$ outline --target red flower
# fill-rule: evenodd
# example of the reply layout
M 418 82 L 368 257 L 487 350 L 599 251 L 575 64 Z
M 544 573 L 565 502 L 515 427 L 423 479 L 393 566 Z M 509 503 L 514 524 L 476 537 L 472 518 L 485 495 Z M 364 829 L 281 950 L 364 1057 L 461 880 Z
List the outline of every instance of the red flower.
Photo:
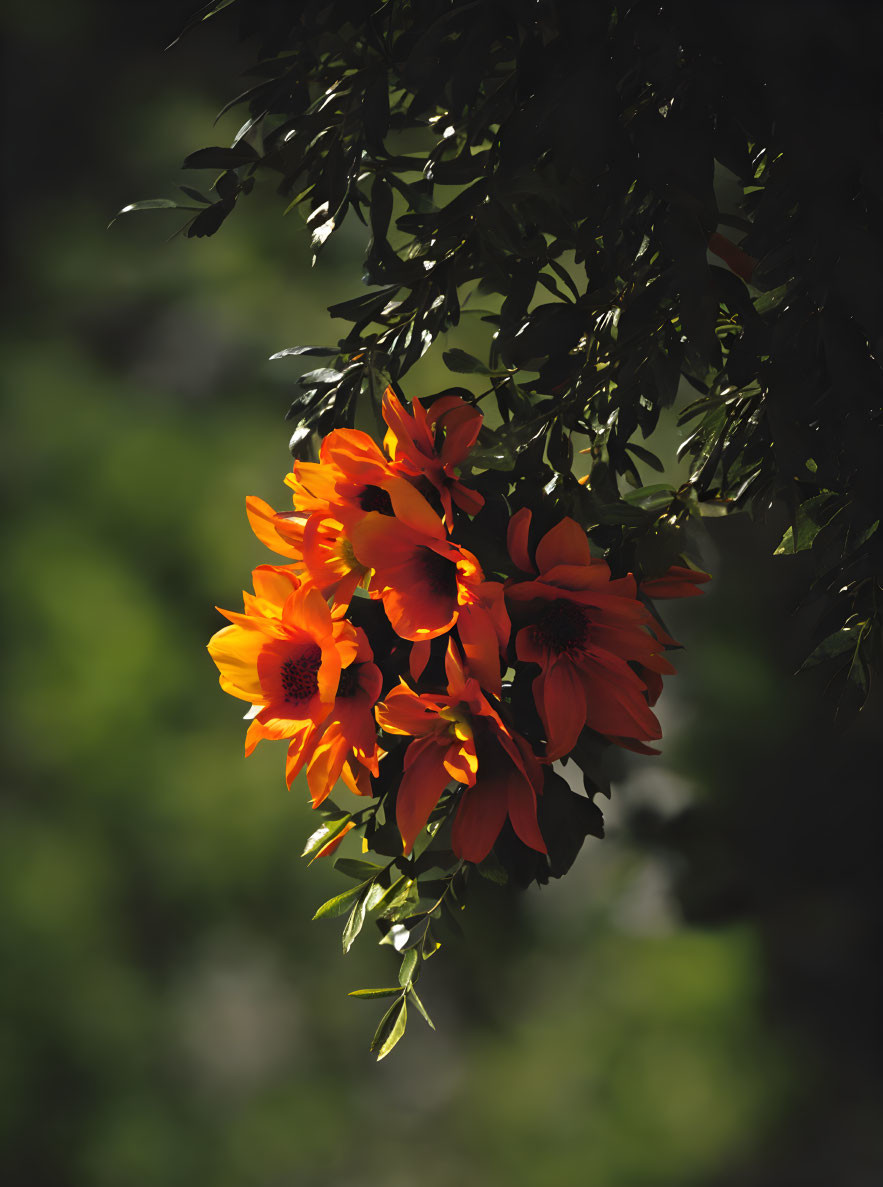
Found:
M 456 627 L 470 668 L 485 688 L 497 695 L 500 691 L 500 651 L 508 642 L 509 626 L 500 583 L 486 582 L 475 555 L 447 539 L 442 522 L 426 505 L 430 515 L 424 515 L 420 529 L 393 517 L 365 514 L 350 530 L 356 558 L 373 571 L 368 588 L 381 599 L 395 633 L 416 643 L 426 643 Z
M 623 745 L 661 737 L 661 729 L 647 702 L 647 685 L 629 664 L 635 663 L 652 673 L 669 673 L 674 670 L 662 655 L 663 643 L 653 632 L 655 623 L 647 610 L 637 598 L 634 577 L 612 579 L 607 563 L 592 557 L 586 533 L 571 519 L 565 518 L 539 540 L 533 565 L 526 545 L 531 512 L 524 508 L 510 520 L 509 547 L 513 562 L 524 570 L 538 572 L 536 579 L 509 584 L 504 593 L 514 620 L 522 625 L 515 639 L 518 659 L 540 665 L 532 688 L 547 738 L 546 761 L 562 757 L 570 751 L 585 725 Z
M 640 587 L 642 593 L 654 599 L 676 598 L 700 595 L 703 591 L 696 587 L 712 579 L 710 574 L 682 566 L 671 566 L 662 576 L 642 581 Z
M 542 791 L 542 772 L 527 742 L 510 732 L 482 693 L 476 679 L 467 675 L 453 643 L 449 643 L 446 655 L 448 695 L 420 694 L 401 684 L 376 709 L 377 721 L 387 732 L 414 736 L 405 755 L 404 773 L 397 794 L 397 820 L 407 855 L 451 781 L 465 785 L 455 813 L 452 830 L 452 848 L 464 860 L 480 862 L 488 855 L 508 816 L 519 839 L 530 847 L 546 853 L 536 816 L 536 794 Z
M 412 416 L 408 413 L 391 388 L 387 388 L 383 398 L 383 416 L 389 428 L 384 443 L 396 469 L 414 479 L 426 478 L 436 489 L 444 511 L 444 520 L 450 529 L 452 522 L 452 501 L 469 514 L 475 515 L 484 505 L 484 496 L 462 484 L 454 468 L 463 461 L 474 444 L 482 424 L 482 414 L 455 395 L 438 398 L 425 411 L 417 398 L 411 402 Z

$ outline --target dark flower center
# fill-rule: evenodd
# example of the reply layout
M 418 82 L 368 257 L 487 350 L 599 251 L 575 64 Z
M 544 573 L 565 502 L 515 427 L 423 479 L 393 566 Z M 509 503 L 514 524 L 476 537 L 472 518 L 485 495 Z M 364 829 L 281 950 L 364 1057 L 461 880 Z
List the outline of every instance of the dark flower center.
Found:
M 290 657 L 282 664 L 280 676 L 286 702 L 295 702 L 307 699 L 316 694 L 318 690 L 318 673 L 321 663 L 322 653 L 317 645 L 308 646 L 297 658 Z
M 571 652 L 577 650 L 585 643 L 588 632 L 588 624 L 584 608 L 576 603 L 563 599 L 557 599 L 547 603 L 534 627 L 534 634 L 537 642 L 556 653 Z
M 362 665 L 354 663 L 346 668 L 342 669 L 337 694 L 338 698 L 347 698 L 355 695 L 359 690 L 358 670 Z
M 419 550 L 422 554 L 422 565 L 424 575 L 433 593 L 439 596 L 456 600 L 457 592 L 457 568 L 456 563 L 441 555 L 432 549 L 421 545 Z
M 367 485 L 360 494 L 359 501 L 361 507 L 365 512 L 376 511 L 386 515 L 393 515 L 393 509 L 389 494 L 379 486 L 373 485 Z

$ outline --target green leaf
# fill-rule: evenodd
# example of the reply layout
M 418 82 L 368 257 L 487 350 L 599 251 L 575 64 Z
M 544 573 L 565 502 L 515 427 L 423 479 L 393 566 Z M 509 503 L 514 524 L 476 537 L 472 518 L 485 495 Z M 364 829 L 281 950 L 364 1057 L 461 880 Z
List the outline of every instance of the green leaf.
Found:
M 374 1036 L 369 1051 L 376 1052 L 378 1061 L 386 1057 L 399 1041 L 405 1032 L 407 1017 L 407 1008 L 403 995 L 398 1001 L 393 1004 L 383 1017 Z
M 824 492 L 801 503 L 797 508 L 794 524 L 788 528 L 775 551 L 775 555 L 792 554 L 809 548 L 819 531 L 834 518 L 840 509 L 833 504 L 830 492 Z
M 155 209 L 199 209 L 199 207 L 180 203 L 177 199 L 166 199 L 160 198 L 158 199 L 142 200 L 128 205 L 124 207 L 119 211 L 119 215 L 134 212 Z
M 473 447 L 469 455 L 469 464 L 479 469 L 500 470 L 508 471 L 513 468 L 515 460 L 512 450 L 504 440 L 497 440 L 490 444 Z
M 867 624 L 861 624 L 844 627 L 825 638 L 810 654 L 799 667 L 799 672 L 856 649 L 861 641 Z
M 655 471 L 661 473 L 665 470 L 663 464 L 657 456 L 650 451 L 634 443 L 628 442 L 624 448 Z
M 388 889 L 384 891 L 381 897 L 375 904 L 381 915 L 392 909 L 400 906 L 405 903 L 417 903 L 419 894 L 416 883 L 412 879 L 404 875 L 394 881 Z
M 497 858 L 492 850 L 491 853 L 476 867 L 480 875 L 487 880 L 499 885 L 504 885 L 508 883 L 508 874 Z
M 182 203 L 175 199 L 160 198 L 140 201 L 126 205 L 117 213 L 107 226 L 112 226 L 115 221 L 123 215 L 135 212 L 160 209 L 173 209 L 193 211 L 203 210 L 204 206 Z
M 401 285 L 388 285 L 357 297 L 328 307 L 328 312 L 332 318 L 341 318 L 356 322 L 367 321 L 380 312 L 383 308 L 400 290 Z
M 394 923 L 390 929 L 379 942 L 379 945 L 386 945 L 391 946 L 398 952 L 402 951 L 412 942 L 411 937 L 411 931 L 399 923 Z
M 443 352 L 443 361 L 449 370 L 457 373 L 490 375 L 490 371 L 486 364 L 474 356 L 462 350 L 457 348 Z
M 330 357 L 340 354 L 339 348 L 323 347 L 298 346 L 296 347 L 286 348 L 275 353 L 269 357 L 269 362 L 284 357 L 293 356 Z
M 631 505 L 640 507 L 645 510 L 656 510 L 668 504 L 675 498 L 676 492 L 674 488 L 667 484 L 654 484 L 649 486 L 641 487 L 624 493 L 623 500 Z
M 348 992 L 348 996 L 365 999 L 375 999 L 400 995 L 402 991 L 400 986 L 395 987 L 373 988 L 360 989 Z
M 194 188 L 186 185 L 180 185 L 178 188 L 188 197 L 204 206 L 212 205 L 210 199 Z
M 409 998 L 427 1023 L 431 1029 L 435 1030 L 435 1026 L 427 1012 L 421 1000 L 412 985 L 408 992 Z
M 367 888 L 365 889 L 356 902 L 348 918 L 342 934 L 342 945 L 344 954 L 348 953 L 355 939 L 361 930 L 365 920 L 366 910 Z
M 311 834 L 306 843 L 301 856 L 305 857 L 311 854 L 316 854 L 338 835 L 351 819 L 348 814 L 337 819 L 327 821 Z
M 404 956 L 400 968 L 398 976 L 400 987 L 407 988 L 412 983 L 414 972 L 418 965 L 419 961 L 419 955 L 416 949 L 409 949 Z
M 239 166 L 257 163 L 261 159 L 253 148 L 244 141 L 240 141 L 234 148 L 218 147 L 207 147 L 196 151 L 185 158 L 182 167 L 186 169 L 224 169 L 235 168 Z
M 346 876 L 361 882 L 373 879 L 384 868 L 375 863 L 362 860 L 343 857 L 334 862 L 334 868 Z
M 343 914 L 365 889 L 360 885 L 336 896 L 322 904 L 312 917 L 314 921 L 322 918 L 335 917 Z

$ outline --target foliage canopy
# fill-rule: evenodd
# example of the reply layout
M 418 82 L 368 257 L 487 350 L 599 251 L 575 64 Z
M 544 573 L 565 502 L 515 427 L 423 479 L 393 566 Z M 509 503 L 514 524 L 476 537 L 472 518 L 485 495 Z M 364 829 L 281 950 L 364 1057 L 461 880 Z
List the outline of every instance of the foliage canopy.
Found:
M 558 0 L 337 0 L 296 6 L 264 0 L 223 0 L 194 21 L 238 10 L 241 34 L 258 42 L 251 85 L 230 103 L 249 112 L 232 145 L 200 148 L 183 165 L 212 173 L 211 196 L 184 186 L 185 202 L 157 199 L 125 208 L 180 207 L 191 210 L 186 236 L 212 236 L 257 181 L 272 180 L 288 211 L 300 208 L 310 229 L 314 259 L 351 214 L 367 227 L 362 292 L 328 309 L 347 329 L 335 346 L 294 345 L 275 355 L 316 357 L 289 411 L 295 457 L 311 457 L 316 436 L 354 424 L 446 334 L 452 385 L 431 396 L 457 396 L 482 407 L 485 423 L 469 461 L 486 504 L 475 529 L 491 540 L 514 508 L 544 508 L 549 522 L 569 515 L 584 525 L 616 574 L 658 579 L 690 551 L 690 523 L 697 517 L 786 505 L 791 521 L 778 552 L 812 551 L 821 603 L 817 644 L 806 663 L 828 662 L 864 696 L 881 644 L 880 610 L 883 401 L 879 358 L 883 341 L 883 167 L 880 156 L 881 84 L 875 63 L 883 19 L 870 8 L 801 7 L 798 29 L 793 6 L 719 9 L 690 2 L 573 4 Z M 669 407 L 690 430 L 679 449 L 692 465 L 685 483 L 644 485 L 642 469 L 664 474 L 667 465 L 644 445 Z M 415 980 L 411 947 L 375 1044 L 382 1056 L 399 1039 Z M 347 948 L 372 907 L 373 874 L 320 910 L 334 915 L 353 908 L 343 942 Z M 504 874 L 522 882 L 561 876 L 576 855 L 568 850 L 526 870 L 518 854 L 503 854 Z M 481 357 L 449 344 L 467 318 L 486 328 Z M 371 834 L 373 850 L 393 857 L 381 895 L 392 893 L 398 860 L 399 841 Z M 329 802 L 328 823 L 311 841 L 318 852 L 349 824 Z M 576 756 L 592 795 L 602 787 L 595 754 Z M 592 461 L 586 482 L 574 475 L 574 451 L 583 444 Z M 593 816 L 563 830 L 581 839 L 601 828 Z M 416 911 L 410 881 L 394 911 Z
M 443 357 L 453 374 L 478 376 L 499 410 L 499 426 L 484 430 L 479 464 L 515 473 L 525 503 L 538 485 L 554 490 L 560 509 L 599 531 L 616 567 L 655 576 L 683 551 L 690 516 L 787 504 L 792 523 L 780 551 L 812 549 L 823 602 L 814 661 L 834 658 L 863 691 L 880 646 L 881 332 L 883 321 L 883 169 L 880 153 L 881 80 L 876 64 L 883 17 L 871 6 L 789 5 L 729 9 L 686 2 L 614 4 L 483 0 L 338 0 L 294 6 L 269 0 L 228 0 L 210 5 L 191 24 L 230 8 L 258 47 L 250 86 L 232 101 L 250 113 L 232 144 L 191 153 L 184 165 L 214 172 L 211 198 L 187 187 L 188 236 L 212 235 L 259 178 L 272 177 L 287 208 L 304 207 L 316 254 L 351 213 L 370 228 L 363 279 L 369 290 L 329 309 L 349 327 L 334 348 L 298 347 L 281 352 L 322 357 L 324 365 L 304 375 L 291 410 L 293 452 L 303 455 L 312 433 L 352 423 L 361 400 L 377 401 L 387 379 L 397 384 L 436 339 L 470 315 L 489 325 L 486 358 L 450 348 Z M 642 486 L 638 464 L 659 471 L 663 464 L 641 444 L 684 382 L 694 398 L 680 412 L 693 473 L 682 487 Z M 587 436 L 593 464 L 588 489 L 572 476 L 573 434 Z

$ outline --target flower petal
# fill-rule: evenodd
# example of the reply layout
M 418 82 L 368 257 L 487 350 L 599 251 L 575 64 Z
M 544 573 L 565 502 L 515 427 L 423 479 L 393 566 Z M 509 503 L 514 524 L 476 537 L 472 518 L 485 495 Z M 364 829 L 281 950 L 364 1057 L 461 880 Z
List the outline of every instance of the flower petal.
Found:
M 409 659 L 409 669 L 411 677 L 414 681 L 418 680 L 425 669 L 430 657 L 431 643 L 429 640 L 425 640 L 412 643 Z
M 246 701 L 264 703 L 266 699 L 257 670 L 257 660 L 262 648 L 268 644 L 267 636 L 258 629 L 248 629 L 239 625 L 230 625 L 219 630 L 208 643 L 207 648 L 220 673 L 220 682 L 223 689 L 230 694 Z
M 562 757 L 571 750 L 586 722 L 586 698 L 582 684 L 570 660 L 565 657 L 559 657 L 534 680 L 533 687 L 538 709 L 547 735 L 546 760 L 550 761 Z
M 447 706 L 448 698 L 430 698 L 425 694 L 419 695 L 402 683 L 388 693 L 385 700 L 376 706 L 375 715 L 381 728 L 390 733 L 418 736 L 444 731 L 448 724 L 439 716 L 440 702 Z
M 695 587 L 710 580 L 711 575 L 702 571 L 690 569 L 683 566 L 672 566 L 662 576 L 641 582 L 641 592 L 654 599 L 674 598 L 700 595 L 703 591 Z
M 506 781 L 507 809 L 514 830 L 521 841 L 529 847 L 545 854 L 547 850 L 538 822 L 536 796 L 528 781 L 520 776 L 514 775 Z
M 417 837 L 425 826 L 431 813 L 451 779 L 444 765 L 446 746 L 433 736 L 416 739 L 410 744 L 405 756 L 405 767 L 398 792 L 396 806 L 397 822 L 404 844 L 404 853 L 409 855 Z
M 271 550 L 281 555 L 297 560 L 301 558 L 301 552 L 294 544 L 279 535 L 276 528 L 276 511 L 263 500 L 255 496 L 248 496 L 246 500 L 246 511 L 248 520 L 254 534 L 261 543 Z
M 453 820 L 451 836 L 451 847 L 457 856 L 468 861 L 478 863 L 485 859 L 499 836 L 507 815 L 506 777 L 498 772 L 479 778 L 474 787 L 466 789 L 463 793 Z
M 483 688 L 499 697 L 501 693 L 500 650 L 493 619 L 488 609 L 476 602 L 460 606 L 457 622 L 457 629 L 469 669 L 478 679 Z
M 510 557 L 515 565 L 523 572 L 535 573 L 536 569 L 530 559 L 528 548 L 528 537 L 533 512 L 525 506 L 515 513 L 510 519 L 507 531 L 507 545 Z
M 536 551 L 536 562 L 541 574 L 557 565 L 566 565 L 589 566 L 594 563 L 586 533 L 572 518 L 565 517 L 541 538 Z

